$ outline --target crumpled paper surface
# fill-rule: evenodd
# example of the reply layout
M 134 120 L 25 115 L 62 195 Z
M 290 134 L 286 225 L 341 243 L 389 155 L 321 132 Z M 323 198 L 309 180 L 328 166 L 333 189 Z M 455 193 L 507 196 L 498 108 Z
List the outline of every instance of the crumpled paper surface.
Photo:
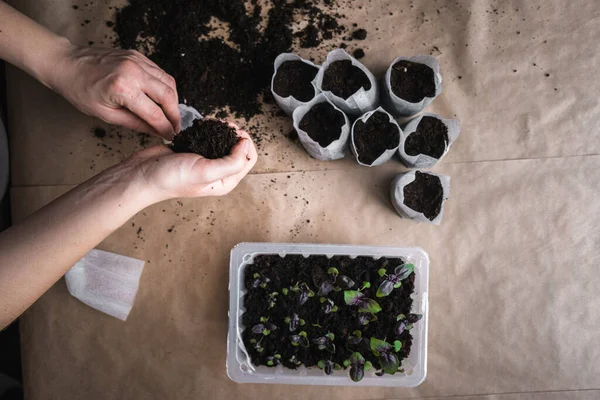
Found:
M 588 400 L 600 397 L 600 313 L 598 255 L 600 244 L 600 205 L 597 199 L 600 182 L 599 79 L 595 80 L 600 30 L 600 9 L 591 1 L 444 2 L 424 1 L 400 5 L 394 0 L 370 2 L 354 1 L 338 10 L 369 32 L 366 40 L 349 42 L 348 51 L 363 47 L 367 55 L 361 61 L 380 79 L 397 55 L 432 54 L 440 61 L 444 92 L 425 110 L 461 121 L 462 133 L 436 171 L 452 177 L 452 195 L 446 204 L 444 222 L 436 227 L 398 218 L 389 201 L 389 183 L 404 168 L 394 161 L 374 169 L 363 168 L 350 159 L 324 163 L 310 157 L 298 142 L 290 139 L 291 119 L 268 114 L 253 119 L 265 136 L 254 173 L 227 197 L 165 202 L 140 213 L 131 221 L 146 227 L 140 240 L 136 234 L 138 228 L 127 224 L 101 244 L 101 249 L 147 261 L 134 308 L 126 324 L 92 310 L 70 296 L 60 281 L 20 318 L 25 386 L 29 399 L 181 398 L 250 399 L 279 398 L 386 399 L 425 396 L 466 400 Z M 421 246 L 431 255 L 430 316 L 428 379 L 417 389 L 333 388 L 233 384 L 225 375 L 225 347 L 227 320 L 228 252 L 233 245 L 243 241 L 279 241 Z M 9 67 L 7 72 L 14 216 L 17 221 L 68 189 L 116 163 L 141 147 L 139 136 L 111 128 L 103 141 L 90 133 L 95 126 L 107 126 L 83 114 L 21 72 Z M 112 45 L 105 22 L 114 18 L 112 7 L 125 4 L 124 0 L 101 2 L 49 0 L 9 0 L 12 5 L 79 44 Z M 299 49 L 298 54 L 322 64 L 329 49 Z
M 66 285 L 70 294 L 87 305 L 99 311 L 124 321 L 126 320 L 133 306 L 139 285 L 139 281 L 144 265 L 144 261 L 100 250 L 92 249 L 65 274 Z

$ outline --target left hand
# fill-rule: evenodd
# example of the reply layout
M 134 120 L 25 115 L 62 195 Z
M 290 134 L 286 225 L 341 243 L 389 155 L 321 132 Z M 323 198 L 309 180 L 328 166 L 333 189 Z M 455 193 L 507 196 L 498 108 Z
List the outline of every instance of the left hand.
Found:
M 49 80 L 49 86 L 63 96 L 82 112 L 99 118 L 106 122 L 143 132 L 156 134 L 168 140 L 172 140 L 174 134 L 180 130 L 180 119 L 177 90 L 174 78 L 168 74 L 146 57 L 136 51 L 70 45 L 62 54 Z

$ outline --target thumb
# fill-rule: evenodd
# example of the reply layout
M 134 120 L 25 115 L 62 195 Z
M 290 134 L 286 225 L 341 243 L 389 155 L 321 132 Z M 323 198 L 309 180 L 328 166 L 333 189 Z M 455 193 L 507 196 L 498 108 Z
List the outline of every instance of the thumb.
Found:
M 215 159 L 208 159 L 200 158 L 194 165 L 191 172 L 193 176 L 202 177 L 203 183 L 212 183 L 239 173 L 243 171 L 248 160 L 247 156 L 250 150 L 251 143 L 249 139 L 243 138 L 232 148 L 231 153 L 223 158 Z

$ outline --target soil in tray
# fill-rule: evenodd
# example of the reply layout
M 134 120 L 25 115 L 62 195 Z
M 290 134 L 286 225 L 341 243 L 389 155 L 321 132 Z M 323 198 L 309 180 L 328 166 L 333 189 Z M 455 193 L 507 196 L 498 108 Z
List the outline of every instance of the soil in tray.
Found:
M 412 335 L 408 329 L 399 330 L 398 315 L 403 314 L 409 322 L 418 320 L 418 315 L 410 314 L 415 275 L 412 271 L 385 297 L 376 297 L 380 285 L 392 277 L 378 274 L 379 269 L 385 269 L 388 274 L 394 274 L 397 267 L 405 265 L 401 258 L 383 258 L 359 257 L 335 256 L 330 259 L 325 256 L 314 256 L 288 255 L 283 258 L 278 255 L 262 255 L 254 258 L 254 262 L 245 271 L 244 283 L 246 290 L 242 322 L 245 328 L 242 334 L 243 341 L 254 365 L 274 366 L 280 363 L 286 368 L 295 369 L 302 365 L 309 367 L 318 366 L 319 362 L 331 361 L 345 369 L 344 361 L 357 351 L 378 370 L 381 366 L 379 359 L 372 351 L 370 345 L 371 338 L 383 340 L 388 343 L 401 342 L 401 349 L 392 352 L 400 362 L 409 355 L 412 344 Z M 346 304 L 347 291 L 359 291 L 365 282 L 369 282 L 371 287 L 360 290 L 363 297 L 377 302 L 381 309 L 373 314 L 359 311 L 359 306 Z M 302 334 L 307 339 L 296 346 L 292 343 Z M 318 292 L 328 287 L 330 291 L 325 296 Z M 261 333 L 263 327 L 270 328 L 268 334 Z M 318 344 L 324 341 L 326 346 L 320 349 Z M 338 274 L 334 279 L 334 267 Z M 356 330 L 361 332 L 359 339 Z
M 419 123 L 416 130 L 408 136 L 405 142 L 405 153 L 411 156 L 416 156 L 420 154 L 424 154 L 438 159 L 443 155 L 449 140 L 447 127 L 442 121 L 437 118 L 428 116 L 424 116 Z
M 350 60 L 340 60 L 330 64 L 324 74 L 322 84 L 322 89 L 325 91 L 330 91 L 335 95 L 344 99 L 348 98 L 358 91 L 361 87 L 367 90 L 371 90 L 371 83 L 367 75 L 359 68 L 353 65 Z
M 315 95 L 315 89 L 311 83 L 318 72 L 318 68 L 299 60 L 287 61 L 281 64 L 277 71 L 273 85 L 275 93 L 284 98 L 292 96 L 297 100 L 304 102 L 310 101 Z
M 439 177 L 426 173 L 415 171 L 415 180 L 404 187 L 404 204 L 415 211 L 423 213 L 429 220 L 434 220 L 440 212 L 443 201 L 443 189 Z
M 393 93 L 400 98 L 413 103 L 417 103 L 421 101 L 426 97 L 435 97 L 435 86 L 434 73 L 432 69 L 426 65 L 404 60 L 400 60 L 392 68 L 390 82 Z
M 195 153 L 209 159 L 215 159 L 224 157 L 230 154 L 233 147 L 240 139 L 235 129 L 231 127 L 226 123 L 218 120 L 210 119 L 203 119 L 197 121 L 189 128 L 176 135 L 173 141 L 172 150 L 178 153 Z
M 377 111 L 370 116 L 366 123 L 358 120 L 354 126 L 354 143 L 358 156 L 359 161 L 365 164 L 371 164 L 388 149 L 393 149 L 397 148 L 400 140 L 400 134 L 397 125 L 391 123 L 387 114 L 380 111 Z
M 300 122 L 299 127 L 309 135 L 314 141 L 318 142 L 321 147 L 326 147 L 336 140 L 340 137 L 342 127 L 345 123 L 345 121 L 343 113 L 334 108 L 329 102 L 324 102 L 315 105 L 306 113 Z

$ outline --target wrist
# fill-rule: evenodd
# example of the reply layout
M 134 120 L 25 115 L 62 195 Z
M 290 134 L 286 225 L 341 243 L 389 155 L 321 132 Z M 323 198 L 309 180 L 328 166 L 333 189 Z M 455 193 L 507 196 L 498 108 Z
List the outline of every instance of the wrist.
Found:
M 52 41 L 50 47 L 46 53 L 44 61 L 35 63 L 35 70 L 33 74 L 37 79 L 47 87 L 56 92 L 62 94 L 62 82 L 69 82 L 69 77 L 73 74 L 70 62 L 73 54 L 78 47 L 72 43 L 65 37 L 57 36 Z

